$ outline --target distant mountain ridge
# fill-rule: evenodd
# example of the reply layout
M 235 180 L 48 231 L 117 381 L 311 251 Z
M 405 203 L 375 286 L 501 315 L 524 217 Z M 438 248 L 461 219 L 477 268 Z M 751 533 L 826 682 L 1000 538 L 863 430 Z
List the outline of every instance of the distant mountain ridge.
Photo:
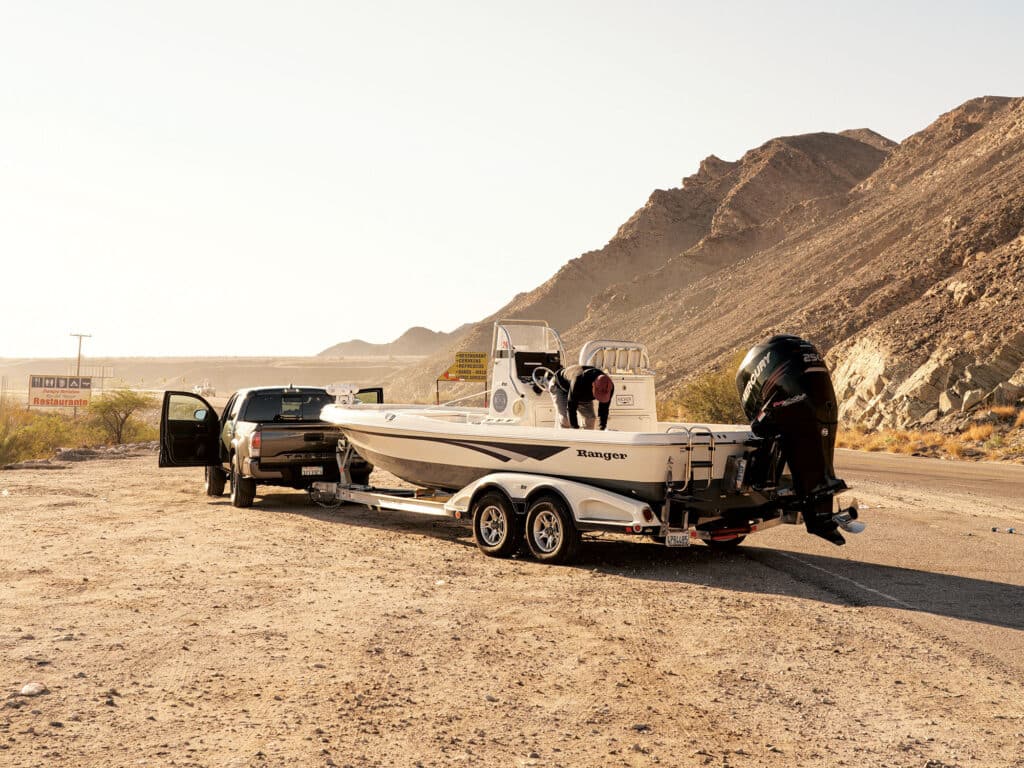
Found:
M 377 357 L 400 356 L 424 356 L 433 354 L 447 347 L 463 333 L 468 326 L 464 325 L 450 333 L 436 332 L 421 326 L 412 327 L 392 342 L 379 344 L 358 340 L 353 340 L 336 344 L 318 353 L 317 357 Z

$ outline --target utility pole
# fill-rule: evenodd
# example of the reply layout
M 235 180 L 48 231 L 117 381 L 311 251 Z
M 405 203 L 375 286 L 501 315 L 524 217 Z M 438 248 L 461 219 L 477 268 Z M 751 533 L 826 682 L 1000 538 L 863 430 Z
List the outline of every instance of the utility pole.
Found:
M 78 349 L 76 371 L 76 377 L 80 377 L 82 338 L 91 338 L 91 334 L 71 333 L 70 336 L 78 338 Z M 77 418 L 77 406 L 75 406 L 73 410 L 73 416 Z

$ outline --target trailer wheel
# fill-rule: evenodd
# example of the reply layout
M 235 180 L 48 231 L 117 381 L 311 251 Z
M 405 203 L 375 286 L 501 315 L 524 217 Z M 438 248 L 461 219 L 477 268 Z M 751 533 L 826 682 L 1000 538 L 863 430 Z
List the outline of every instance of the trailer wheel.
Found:
M 480 550 L 487 556 L 503 558 L 510 557 L 518 551 L 521 542 L 522 528 L 508 499 L 500 492 L 490 491 L 483 494 L 473 505 L 472 516 L 474 540 Z
M 206 496 L 219 497 L 223 495 L 227 479 L 222 467 L 204 467 L 204 483 Z
M 256 484 L 254 478 L 247 478 L 241 477 L 236 465 L 232 462 L 230 477 L 230 499 L 232 506 L 239 508 L 244 508 L 251 507 L 255 498 Z
M 740 546 L 746 537 L 743 534 L 734 538 L 726 540 L 703 540 L 705 545 L 713 549 L 721 551 L 728 551 L 733 550 Z
M 579 543 L 579 535 L 570 512 L 562 500 L 553 496 L 542 496 L 533 502 L 527 511 L 526 526 L 526 538 L 530 551 L 537 560 L 552 564 L 569 562 L 575 557 Z

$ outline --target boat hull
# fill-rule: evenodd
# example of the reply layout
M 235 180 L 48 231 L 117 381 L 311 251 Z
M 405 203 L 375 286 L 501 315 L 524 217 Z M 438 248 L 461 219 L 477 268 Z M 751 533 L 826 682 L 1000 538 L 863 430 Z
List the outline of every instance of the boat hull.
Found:
M 322 418 L 339 426 L 358 453 L 366 460 L 412 484 L 450 491 L 457 490 L 492 472 L 520 472 L 557 477 L 589 484 L 658 505 L 665 497 L 667 479 L 681 482 L 687 465 L 702 488 L 710 480 L 722 477 L 727 456 L 741 451 L 750 431 L 740 428 L 716 433 L 716 451 L 709 453 L 707 434 L 694 439 L 680 432 L 666 433 L 606 432 L 518 426 L 513 423 L 488 423 L 435 418 L 425 411 L 377 410 L 332 406 L 325 409 Z M 694 458 L 687 464 L 687 453 Z

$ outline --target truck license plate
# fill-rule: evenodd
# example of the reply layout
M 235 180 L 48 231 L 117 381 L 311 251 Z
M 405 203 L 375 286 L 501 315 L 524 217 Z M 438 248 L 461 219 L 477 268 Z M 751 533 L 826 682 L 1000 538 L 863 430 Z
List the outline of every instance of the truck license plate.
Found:
M 667 534 L 665 542 L 668 547 L 690 547 L 690 538 L 689 531 L 678 531 L 676 532 L 670 532 Z
M 304 476 L 317 476 L 323 474 L 323 468 L 319 466 L 303 466 L 301 469 L 301 474 Z

